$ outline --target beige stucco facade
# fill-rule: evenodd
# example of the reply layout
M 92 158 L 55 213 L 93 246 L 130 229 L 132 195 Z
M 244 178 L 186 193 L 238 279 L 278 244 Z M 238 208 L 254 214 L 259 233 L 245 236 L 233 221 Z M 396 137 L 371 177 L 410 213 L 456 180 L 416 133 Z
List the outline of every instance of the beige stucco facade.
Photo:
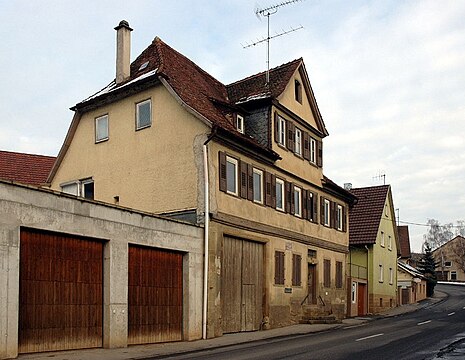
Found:
M 398 305 L 410 304 L 418 302 L 422 300 L 426 299 L 426 279 L 419 275 L 415 274 L 399 265 L 398 268 L 398 277 L 397 281 L 398 289 Z
M 436 272 L 438 280 L 443 281 L 454 281 L 465 282 L 465 273 L 462 266 L 464 263 L 463 256 L 465 253 L 465 239 L 458 235 L 437 249 L 433 251 L 433 255 L 437 263 Z

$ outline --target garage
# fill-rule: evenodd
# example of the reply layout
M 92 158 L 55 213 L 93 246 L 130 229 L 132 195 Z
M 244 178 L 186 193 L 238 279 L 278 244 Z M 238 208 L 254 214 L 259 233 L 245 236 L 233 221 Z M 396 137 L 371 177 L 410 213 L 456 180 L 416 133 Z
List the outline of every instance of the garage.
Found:
M 222 277 L 221 287 L 223 333 L 231 333 L 245 331 L 252 331 L 259 330 L 263 315 L 263 244 L 225 236 L 223 240 Z
M 140 246 L 129 245 L 129 254 L 128 295 L 128 344 L 141 344 L 174 341 L 182 340 L 183 306 L 183 253 Z
M 69 235 L 38 230 L 21 228 L 20 237 L 19 340 L 19 353 L 25 353 L 98 347 L 102 347 L 103 305 L 103 243 L 92 239 Z

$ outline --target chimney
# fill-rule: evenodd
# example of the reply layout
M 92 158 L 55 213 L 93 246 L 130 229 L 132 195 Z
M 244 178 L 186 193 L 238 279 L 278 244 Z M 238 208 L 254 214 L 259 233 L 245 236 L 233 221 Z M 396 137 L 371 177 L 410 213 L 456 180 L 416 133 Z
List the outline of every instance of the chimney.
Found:
M 115 29 L 117 32 L 117 38 L 116 61 L 116 85 L 121 83 L 130 76 L 130 41 L 132 28 L 130 28 L 128 22 L 123 19 Z

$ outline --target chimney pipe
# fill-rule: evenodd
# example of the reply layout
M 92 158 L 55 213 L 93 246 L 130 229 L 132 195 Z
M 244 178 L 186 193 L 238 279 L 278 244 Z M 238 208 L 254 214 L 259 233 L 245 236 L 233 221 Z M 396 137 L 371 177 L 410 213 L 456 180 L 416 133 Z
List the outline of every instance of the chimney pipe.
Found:
M 122 20 L 117 27 L 113 28 L 117 31 L 117 38 L 116 61 L 116 84 L 120 84 L 130 76 L 130 48 L 131 32 L 133 29 L 129 27 L 129 23 L 125 20 Z

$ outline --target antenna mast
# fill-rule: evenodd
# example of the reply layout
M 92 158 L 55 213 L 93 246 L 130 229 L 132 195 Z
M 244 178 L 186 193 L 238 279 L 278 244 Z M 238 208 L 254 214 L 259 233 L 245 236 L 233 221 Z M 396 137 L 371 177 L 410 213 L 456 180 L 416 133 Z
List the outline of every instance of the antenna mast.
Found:
M 276 13 L 279 8 L 293 3 L 302 1 L 304 0 L 288 0 L 262 9 L 258 8 L 256 9 L 255 13 L 258 18 L 262 16 L 267 18 L 267 37 L 250 44 L 246 44 L 243 48 L 247 48 L 261 43 L 266 41 L 267 45 L 267 57 L 266 64 L 267 62 L 266 81 L 266 85 L 270 84 L 269 83 L 270 57 L 270 40 L 277 37 L 299 30 L 303 28 L 302 24 L 296 28 L 292 28 L 286 31 L 283 30 L 281 33 L 277 33 L 276 35 L 270 36 L 270 16 Z

